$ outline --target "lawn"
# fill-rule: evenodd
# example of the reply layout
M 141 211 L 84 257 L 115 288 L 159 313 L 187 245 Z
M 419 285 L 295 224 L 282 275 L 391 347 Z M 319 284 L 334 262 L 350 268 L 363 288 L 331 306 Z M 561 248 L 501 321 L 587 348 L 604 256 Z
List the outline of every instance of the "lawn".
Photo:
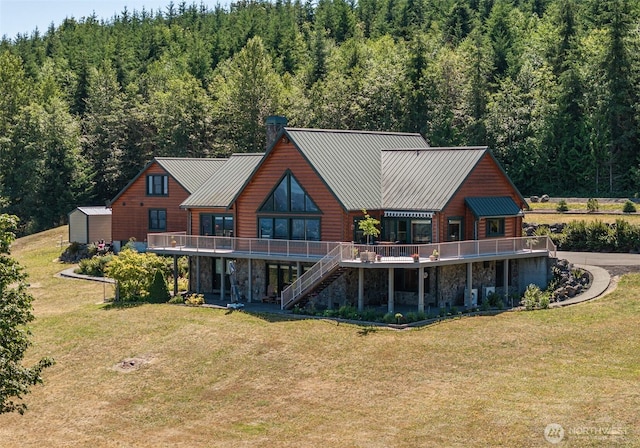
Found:
M 567 308 L 533 312 L 509 312 L 493 317 L 468 317 L 419 329 L 362 331 L 363 327 L 322 320 L 294 320 L 218 310 L 167 305 L 145 305 L 128 308 L 110 308 L 101 302 L 106 293 L 101 284 L 53 277 L 63 266 L 54 262 L 65 227 L 23 239 L 14 246 L 14 255 L 30 269 L 37 319 L 32 325 L 34 346 L 29 357 L 53 356 L 58 364 L 44 372 L 45 384 L 26 397 L 29 409 L 25 415 L 0 415 L 0 446 L 185 447 L 338 447 L 549 446 L 543 435 L 546 426 L 555 422 L 565 428 L 564 442 L 557 446 L 639 446 L 640 372 L 637 344 L 640 337 L 640 275 L 626 275 L 614 293 L 593 302 Z M 138 371 L 117 369 L 127 357 L 147 361 Z

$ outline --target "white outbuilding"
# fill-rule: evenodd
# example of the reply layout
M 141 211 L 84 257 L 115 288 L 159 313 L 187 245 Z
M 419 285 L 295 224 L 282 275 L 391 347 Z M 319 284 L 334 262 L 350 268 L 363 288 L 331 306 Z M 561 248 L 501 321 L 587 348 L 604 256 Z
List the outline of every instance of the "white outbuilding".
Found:
M 104 206 L 91 206 L 89 207 L 78 207 L 69 213 L 69 242 L 75 242 L 85 244 L 102 241 L 110 243 L 112 239 L 111 226 L 111 209 Z

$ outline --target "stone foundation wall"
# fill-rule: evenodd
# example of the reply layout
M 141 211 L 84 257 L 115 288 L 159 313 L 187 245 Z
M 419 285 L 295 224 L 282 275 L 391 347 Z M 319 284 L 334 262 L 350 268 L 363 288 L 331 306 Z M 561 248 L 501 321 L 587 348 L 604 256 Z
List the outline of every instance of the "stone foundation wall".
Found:
M 466 264 L 459 264 L 425 268 L 429 286 L 425 290 L 425 306 L 439 307 L 463 306 L 466 283 Z M 552 263 L 545 257 L 529 259 L 510 260 L 509 294 L 521 294 L 532 281 L 544 288 L 552 276 L 551 269 Z M 236 263 L 236 275 L 242 300 L 261 301 L 266 293 L 268 280 L 265 260 L 238 259 Z M 357 307 L 358 299 L 358 269 L 347 269 L 343 274 L 317 296 L 311 299 L 316 306 L 334 308 L 349 304 Z M 388 293 L 388 271 L 384 269 L 364 269 L 364 299 L 365 307 L 386 306 Z M 478 304 L 482 303 L 484 287 L 496 286 L 496 261 L 473 262 L 472 273 L 473 289 L 478 289 Z M 200 292 L 207 293 L 213 292 L 216 259 L 212 257 L 200 257 Z M 401 305 L 418 305 L 418 291 L 395 291 L 394 303 Z M 190 257 L 189 265 L 190 269 L 190 289 L 196 291 L 196 257 Z M 252 291 L 249 295 L 249 263 L 251 263 L 251 278 Z M 504 295 L 504 287 L 496 288 L 497 293 Z M 313 264 L 303 264 L 308 267 Z

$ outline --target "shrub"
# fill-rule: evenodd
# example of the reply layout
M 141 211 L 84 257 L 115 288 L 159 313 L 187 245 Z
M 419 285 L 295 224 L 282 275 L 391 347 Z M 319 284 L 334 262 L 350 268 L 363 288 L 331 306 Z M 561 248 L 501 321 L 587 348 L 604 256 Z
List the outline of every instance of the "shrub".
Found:
M 365 309 L 362 314 L 362 320 L 372 322 L 379 320 L 380 314 L 373 309 Z
M 530 284 L 527 288 L 522 298 L 521 305 L 525 307 L 526 310 L 545 309 L 549 307 L 549 302 L 550 300 L 547 294 L 543 293 L 538 286 L 534 284 Z
M 190 306 L 199 306 L 204 304 L 204 296 L 201 294 L 189 294 L 185 299 L 184 301 L 185 305 Z
M 116 280 L 118 284 L 118 297 L 120 301 L 128 301 L 145 300 L 148 294 L 149 289 L 156 271 L 163 269 L 163 260 L 154 254 L 150 253 L 142 254 L 130 249 L 124 249 L 110 261 L 105 270 L 106 275 Z
M 624 205 L 623 210 L 624 213 L 634 213 L 636 212 L 636 208 L 634 203 L 632 201 L 628 200 L 627 200 Z
M 104 277 L 106 267 L 113 257 L 114 256 L 110 254 L 103 256 L 93 256 L 93 257 L 80 260 L 78 267 L 75 272 L 80 274 L 98 277 Z
M 498 307 L 499 302 L 501 302 L 501 298 L 499 294 L 495 292 L 490 292 L 492 293 L 488 294 L 487 300 L 488 304 L 491 308 L 495 308 Z
M 392 313 L 386 313 L 383 318 L 383 322 L 388 324 L 392 323 L 395 323 L 396 321 L 395 315 Z
M 587 208 L 588 212 L 595 212 L 599 211 L 599 204 L 597 199 L 593 198 L 589 198 L 587 202 Z
M 173 304 L 180 304 L 184 303 L 184 298 L 182 295 L 178 294 L 170 299 L 168 302 L 168 303 Z
M 165 278 L 160 269 L 156 270 L 151 284 L 149 290 L 148 301 L 154 303 L 165 303 L 169 301 L 170 297 Z
M 563 212 L 567 212 L 569 210 L 566 201 L 563 199 L 561 199 L 558 204 L 556 208 L 557 211 L 561 213 Z
M 357 309 L 351 305 L 344 305 L 338 309 L 338 316 L 345 319 L 355 320 L 359 319 L 359 317 Z

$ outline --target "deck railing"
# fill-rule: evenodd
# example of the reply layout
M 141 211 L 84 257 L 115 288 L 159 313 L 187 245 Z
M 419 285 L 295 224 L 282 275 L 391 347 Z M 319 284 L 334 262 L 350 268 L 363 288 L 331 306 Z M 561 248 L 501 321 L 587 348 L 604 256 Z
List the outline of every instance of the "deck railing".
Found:
M 148 248 L 152 250 L 168 250 L 182 252 L 186 255 L 191 254 L 223 253 L 225 252 L 250 255 L 275 256 L 291 256 L 314 259 L 320 259 L 341 243 L 324 241 L 288 240 L 249 238 L 241 238 L 218 236 L 204 236 L 188 235 L 180 231 L 179 233 L 160 233 L 148 234 L 147 243 Z
M 428 258 L 436 249 L 441 259 L 457 259 L 532 251 L 546 251 L 555 257 L 557 248 L 548 236 L 540 236 L 490 239 L 426 244 L 390 244 L 382 242 L 374 245 L 367 245 L 339 242 L 240 238 L 217 236 L 202 236 L 188 235 L 183 232 L 175 233 L 157 233 L 148 235 L 148 249 L 161 251 L 182 252 L 186 255 L 191 254 L 225 253 L 244 255 L 278 256 L 316 259 L 321 259 L 339 245 L 346 249 L 340 252 L 341 261 L 353 259 L 355 254 L 365 251 L 373 252 L 383 258 L 395 258 L 410 257 L 416 253 L 423 259 Z

